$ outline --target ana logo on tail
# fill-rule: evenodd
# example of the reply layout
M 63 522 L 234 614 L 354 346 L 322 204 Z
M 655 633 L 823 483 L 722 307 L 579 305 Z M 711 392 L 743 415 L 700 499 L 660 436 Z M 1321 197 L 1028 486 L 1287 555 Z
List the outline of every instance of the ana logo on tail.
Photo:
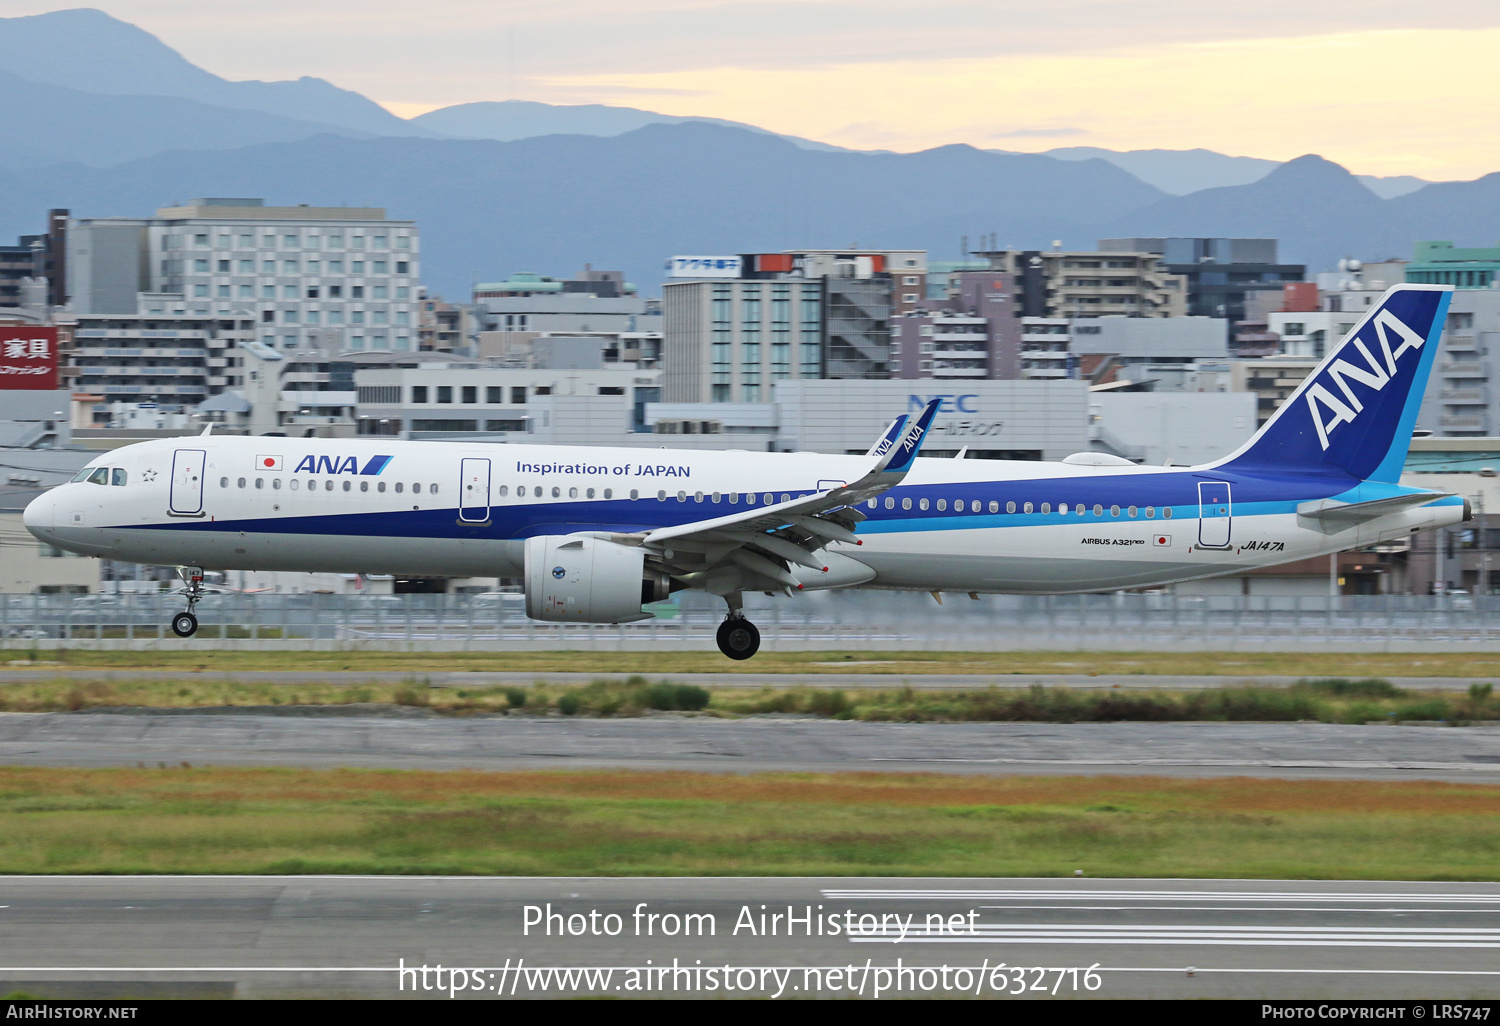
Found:
M 1380 344 L 1382 361 L 1372 354 L 1364 341 L 1355 336 L 1344 349 L 1345 354 L 1357 349 L 1367 366 L 1359 367 L 1340 357 L 1328 367 L 1324 376 L 1310 386 L 1306 393 L 1306 399 L 1323 451 L 1329 448 L 1329 433 L 1342 423 L 1353 423 L 1365 404 L 1356 394 L 1350 383 L 1356 382 L 1376 392 L 1382 391 L 1396 373 L 1398 359 L 1404 352 L 1419 350 L 1426 340 L 1386 309 L 1381 309 L 1373 319 L 1373 327 Z M 1393 349 L 1390 331 L 1400 338 L 1400 344 Z M 1341 401 L 1328 385 L 1335 386 L 1344 397 Z M 1332 416 L 1325 420 L 1324 410 Z

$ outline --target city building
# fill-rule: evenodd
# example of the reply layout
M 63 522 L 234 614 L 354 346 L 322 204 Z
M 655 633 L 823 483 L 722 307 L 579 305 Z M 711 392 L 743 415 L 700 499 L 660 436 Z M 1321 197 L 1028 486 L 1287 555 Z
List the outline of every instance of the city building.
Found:
M 1434 363 L 1417 426 L 1442 436 L 1481 437 L 1500 435 L 1500 289 L 1460 288 L 1453 293 L 1437 359 Z
M 1161 255 L 1143 250 L 1131 251 L 1088 252 L 992 250 L 974 254 L 987 260 L 990 270 L 1008 272 L 1012 277 L 1020 317 L 1060 318 L 1118 315 L 1138 317 L 1178 317 L 1188 313 L 1186 279 L 1168 271 Z
M 403 361 L 383 367 L 365 366 L 354 371 L 357 429 L 360 435 L 398 435 L 411 438 L 449 437 L 495 441 L 552 442 L 559 444 L 629 444 L 628 435 L 647 432 L 646 405 L 661 400 L 660 373 L 626 366 L 558 367 L 510 367 L 462 361 L 429 360 L 419 363 Z M 569 431 L 582 421 L 587 423 L 574 434 Z
M 1303 281 L 1306 271 L 1305 265 L 1279 263 L 1278 242 L 1274 239 L 1176 237 L 1172 238 L 1136 238 L 1099 240 L 1101 253 L 1149 253 L 1159 256 L 1166 273 L 1179 276 L 1186 282 L 1186 313 L 1195 316 L 1217 318 L 1232 323 L 1246 319 L 1246 300 L 1257 291 L 1279 292 L 1283 283 Z
M 66 261 L 74 311 L 80 316 L 135 315 L 139 292 L 174 297 L 187 316 L 254 322 L 257 340 L 276 349 L 308 345 L 349 350 L 414 350 L 417 344 L 420 259 L 419 233 L 413 221 L 388 219 L 383 208 L 313 207 L 267 207 L 259 198 L 205 198 L 158 210 L 152 219 L 102 218 L 71 220 L 68 225 Z
M 109 427 L 115 404 L 145 404 L 164 413 L 182 413 L 222 391 L 242 385 L 240 347 L 255 337 L 257 324 L 247 311 L 234 315 L 194 314 L 179 294 L 138 293 L 138 307 L 129 313 L 79 315 L 72 332 L 71 379 L 74 388 L 97 399 L 87 401 L 87 414 L 73 421 L 80 426 Z
M 1071 350 L 1094 384 L 1103 384 L 1106 377 L 1116 387 L 1132 384 L 1158 391 L 1184 391 L 1188 376 L 1196 371 L 1200 361 L 1224 361 L 1229 356 L 1224 321 L 1212 317 L 1188 316 L 1166 319 L 1113 316 L 1093 318 L 1074 318 L 1069 326 Z
M 1500 268 L 1500 246 L 1489 248 L 1460 248 L 1447 241 L 1428 241 L 1415 243 L 1413 259 L 1405 268 L 1405 280 L 1412 283 L 1447 284 L 1459 289 L 1478 289 L 1495 287 L 1497 282 L 1496 273 Z
M 769 398 L 771 385 L 780 380 L 820 379 L 824 375 L 823 356 L 825 296 L 824 279 L 735 279 L 669 281 L 663 286 L 662 379 L 663 399 L 668 402 L 762 402 Z M 889 356 L 889 305 L 880 298 L 884 285 L 850 279 L 837 292 L 839 313 L 829 330 L 838 332 L 841 344 L 841 366 L 850 362 L 849 351 L 858 351 L 869 365 L 886 372 Z M 873 315 L 859 303 L 865 297 L 875 308 Z M 864 297 L 852 288 L 861 283 L 869 286 Z
M 36 307 L 40 308 L 61 307 L 67 303 L 66 236 L 69 211 L 65 209 L 53 209 L 48 212 L 48 231 L 42 234 L 20 236 L 15 246 L 0 246 L 0 308 Z M 27 285 L 35 285 L 37 294 L 27 294 Z

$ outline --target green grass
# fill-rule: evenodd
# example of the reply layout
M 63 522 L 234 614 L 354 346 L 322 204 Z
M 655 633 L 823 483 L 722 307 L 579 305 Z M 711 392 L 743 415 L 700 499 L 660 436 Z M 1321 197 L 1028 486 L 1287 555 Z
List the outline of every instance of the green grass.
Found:
M 945 875 L 1104 876 L 1492 880 L 1500 873 L 1500 787 L 1432 783 L 1080 777 L 984 778 L 881 774 L 722 774 L 603 772 L 510 773 L 191 768 L 127 770 L 0 769 L 0 873 L 414 873 L 580 875 Z
M 637 673 L 654 676 L 687 672 L 816 674 L 857 672 L 886 675 L 930 673 L 990 675 L 1059 673 L 1122 676 L 1141 674 L 1324 677 L 1444 676 L 1500 679 L 1500 654 L 1467 652 L 1401 653 L 1056 652 L 762 652 L 747 662 L 729 661 L 717 652 L 452 652 L 300 651 L 95 651 L 84 649 L 36 649 L 26 642 L 0 650 L 0 664 L 105 668 L 137 668 L 179 671 L 293 670 L 340 670 L 424 673 L 475 671 Z
M 1406 691 L 1379 679 L 1316 678 L 1287 687 L 1247 686 L 1170 691 L 1119 687 L 1100 689 L 996 686 L 939 690 L 906 687 L 857 689 L 701 687 L 635 675 L 623 681 L 601 680 L 582 686 L 538 684 L 532 686 L 432 687 L 426 677 L 397 683 L 348 684 L 235 682 L 208 678 L 76 681 L 67 679 L 0 685 L 0 711 L 23 712 L 65 711 L 120 707 L 173 708 L 320 706 L 362 704 L 406 706 L 448 715 L 552 715 L 605 717 L 636 716 L 657 712 L 688 712 L 719 716 L 798 714 L 832 718 L 908 722 L 1028 721 L 1043 722 L 1183 721 L 1314 721 L 1355 724 L 1376 721 L 1443 721 L 1462 723 L 1500 718 L 1500 706 L 1489 684 L 1472 684 L 1467 693 Z

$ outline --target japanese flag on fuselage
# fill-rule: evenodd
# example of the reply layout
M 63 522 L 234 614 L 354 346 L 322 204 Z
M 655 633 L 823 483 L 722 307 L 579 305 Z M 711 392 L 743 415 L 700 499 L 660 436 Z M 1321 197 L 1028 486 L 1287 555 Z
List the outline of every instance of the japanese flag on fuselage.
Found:
M 256 457 L 256 469 L 263 471 L 280 471 L 283 469 L 282 462 L 282 457 L 278 455 L 260 455 Z

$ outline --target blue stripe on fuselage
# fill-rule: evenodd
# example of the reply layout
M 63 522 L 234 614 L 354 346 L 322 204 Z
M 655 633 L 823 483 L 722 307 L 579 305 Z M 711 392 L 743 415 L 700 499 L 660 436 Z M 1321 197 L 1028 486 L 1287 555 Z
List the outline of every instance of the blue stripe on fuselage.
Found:
M 1127 507 L 1171 509 L 1175 517 L 1197 517 L 1199 481 L 1229 481 L 1234 516 L 1293 513 L 1299 503 L 1326 497 L 1355 503 L 1419 490 L 1328 475 L 1271 476 L 1182 471 L 1178 472 L 899 486 L 879 497 L 876 509 L 863 502 L 858 508 L 867 519 L 858 527 L 861 532 L 877 533 L 1119 522 L 1151 523 L 1143 517 L 1130 521 Z M 588 531 L 630 533 L 683 524 L 755 507 L 673 497 L 664 502 L 654 499 L 493 504 L 489 524 L 459 521 L 456 508 L 343 513 L 171 522 L 141 526 L 184 531 L 240 531 L 269 534 L 307 534 L 499 540 Z M 1055 512 L 1060 504 L 1087 506 L 1085 514 Z M 1007 502 L 1017 503 L 1017 513 L 1004 513 Z M 951 507 L 961 498 L 967 508 L 962 513 Z M 1112 505 L 1123 508 L 1119 518 L 1109 515 Z M 1019 512 L 1030 501 L 1037 512 Z M 981 502 L 980 512 L 967 509 L 973 502 Z M 895 502 L 892 509 L 884 508 L 887 496 Z M 911 510 L 901 508 L 904 499 L 911 499 Z M 1093 507 L 1102 506 L 1103 516 L 1095 517 Z M 919 509 L 922 499 L 928 500 L 928 510 Z M 1046 502 L 1053 512 L 1038 512 Z M 785 494 L 807 495 L 806 489 Z M 948 509 L 935 509 L 941 499 Z

